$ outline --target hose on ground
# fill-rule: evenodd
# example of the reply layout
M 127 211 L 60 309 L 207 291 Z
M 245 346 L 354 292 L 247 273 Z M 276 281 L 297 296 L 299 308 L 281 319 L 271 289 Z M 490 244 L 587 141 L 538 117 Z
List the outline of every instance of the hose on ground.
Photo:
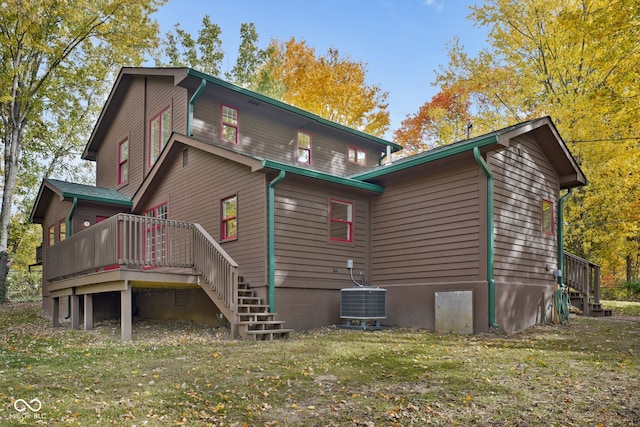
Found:
M 555 292 L 555 305 L 558 317 L 560 324 L 565 324 L 569 322 L 570 311 L 569 308 L 569 297 L 568 292 L 566 286 L 560 286 Z

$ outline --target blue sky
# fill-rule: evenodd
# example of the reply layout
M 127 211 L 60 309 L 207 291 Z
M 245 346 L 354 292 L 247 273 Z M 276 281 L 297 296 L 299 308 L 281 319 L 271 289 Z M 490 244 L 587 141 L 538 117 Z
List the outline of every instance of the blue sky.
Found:
M 259 44 L 265 48 L 271 39 L 287 40 L 292 36 L 299 40 L 303 39 L 321 55 L 331 48 L 337 48 L 340 53 L 367 64 L 368 83 L 380 86 L 383 91 L 389 92 L 388 101 L 392 124 L 387 139 L 408 114 L 413 114 L 439 90 L 432 85 L 435 78 L 435 70 L 447 63 L 447 43 L 457 36 L 467 52 L 474 54 L 485 45 L 486 30 L 477 28 L 467 18 L 470 4 L 477 3 L 463 0 L 228 0 L 171 0 L 155 14 L 163 33 L 174 29 L 175 23 L 195 35 L 201 26 L 202 17 L 207 13 L 220 28 L 225 55 L 223 73 L 233 67 L 239 42 L 239 29 L 242 22 L 253 22 L 260 37 Z

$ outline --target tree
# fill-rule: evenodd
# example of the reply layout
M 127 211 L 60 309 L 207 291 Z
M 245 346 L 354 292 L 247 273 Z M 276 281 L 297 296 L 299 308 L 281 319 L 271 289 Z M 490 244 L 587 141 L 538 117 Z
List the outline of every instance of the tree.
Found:
M 120 65 L 139 64 L 150 49 L 156 46 L 158 27 L 149 17 L 164 0 L 76 0 L 72 1 L 46 0 L 37 1 L 5 0 L 0 6 L 0 139 L 3 148 L 3 181 L 2 204 L 0 211 L 0 302 L 4 301 L 6 293 L 6 279 L 11 260 L 8 250 L 9 227 L 16 188 L 22 175 L 21 164 L 23 155 L 36 153 L 40 149 L 49 150 L 55 146 L 64 152 L 62 136 L 77 131 L 69 122 L 76 120 L 85 126 L 87 116 L 95 113 L 100 96 L 106 92 L 114 68 Z M 41 155 L 56 157 L 54 152 L 46 151 Z
M 220 75 L 220 70 L 224 54 L 220 38 L 221 30 L 217 24 L 211 22 L 209 15 L 204 15 L 202 22 L 202 26 L 199 30 L 197 39 L 194 40 L 190 34 L 181 28 L 179 24 L 175 24 L 175 34 L 171 32 L 167 33 L 162 43 L 163 47 L 156 57 L 156 66 L 190 67 L 216 77 Z
M 400 128 L 394 132 L 394 141 L 404 146 L 403 155 L 415 154 L 434 147 L 448 144 L 463 139 L 471 128 L 471 114 L 470 109 L 472 102 L 466 89 L 462 87 L 445 87 L 428 102 L 423 105 L 416 114 L 407 116 L 402 122 Z
M 263 74 L 281 84 L 281 100 L 325 118 L 376 136 L 381 136 L 387 131 L 390 122 L 387 101 L 388 93 L 382 91 L 379 86 L 366 84 L 366 63 L 353 61 L 347 56 L 341 56 L 336 48 L 330 48 L 325 55 L 317 57 L 314 49 L 308 46 L 305 41 L 297 41 L 292 38 L 285 42 L 272 41 L 270 45 L 270 56 L 263 69 L 270 70 Z
M 436 82 L 445 87 L 463 86 L 472 89 L 474 131 L 477 123 L 496 128 L 542 115 L 551 116 L 588 177 L 590 185 L 574 193 L 574 197 L 568 202 L 565 231 L 571 250 L 593 259 L 612 271 L 619 271 L 621 258 L 637 259 L 640 219 L 637 214 L 640 197 L 640 86 L 640 69 L 636 66 L 640 61 L 640 8 L 637 0 L 489 0 L 481 6 L 473 7 L 470 17 L 476 24 L 489 28 L 489 47 L 474 57 L 468 56 L 457 40 L 449 49 L 449 64 L 440 71 Z

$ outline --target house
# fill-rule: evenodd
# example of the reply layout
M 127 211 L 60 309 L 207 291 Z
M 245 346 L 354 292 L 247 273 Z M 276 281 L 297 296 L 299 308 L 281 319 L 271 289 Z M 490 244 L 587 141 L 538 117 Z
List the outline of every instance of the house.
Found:
M 391 153 L 402 150 L 399 145 L 329 121 L 302 110 L 188 68 L 122 68 L 81 157 L 96 162 L 96 186 L 44 179 L 31 215 L 31 222 L 43 224 L 43 310 L 57 324 L 62 317 L 70 318 L 73 327 L 90 329 L 96 319 L 121 317 L 123 339 L 130 339 L 132 317 L 228 322 L 235 336 L 265 338 L 288 335 L 288 331 L 341 323 L 341 289 L 354 287 L 350 273 L 362 273 L 366 284 L 386 290 L 384 325 L 482 333 L 498 327 L 509 332 L 526 328 L 550 318 L 553 294 L 562 264 L 560 191 L 586 185 L 585 177 L 548 116 L 391 162 Z

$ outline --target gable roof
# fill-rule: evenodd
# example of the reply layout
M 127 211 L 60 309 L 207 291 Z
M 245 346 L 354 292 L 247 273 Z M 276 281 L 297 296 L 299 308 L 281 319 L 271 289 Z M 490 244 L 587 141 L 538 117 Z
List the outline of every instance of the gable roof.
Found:
M 69 199 L 75 199 L 107 204 L 127 207 L 131 207 L 132 203 L 130 198 L 124 194 L 114 189 L 93 186 L 46 178 L 41 185 L 34 206 L 30 215 L 30 222 L 35 223 L 42 223 L 47 208 L 52 198 L 56 195 L 60 200 Z
M 99 146 L 110 124 L 118 109 L 118 105 L 127 91 L 134 76 L 158 76 L 173 77 L 175 85 L 179 85 L 191 91 L 195 92 L 203 81 L 236 93 L 246 97 L 276 108 L 285 113 L 293 114 L 334 130 L 364 139 L 368 142 L 387 147 L 393 152 L 401 150 L 402 146 L 386 140 L 326 119 L 312 113 L 261 94 L 235 85 L 225 81 L 190 68 L 161 68 L 139 67 L 124 67 L 120 71 L 115 83 L 93 129 L 82 156 L 86 160 L 95 160 Z
M 560 177 L 560 187 L 564 189 L 579 186 L 586 185 L 587 181 L 586 177 L 559 134 L 550 117 L 545 117 L 532 120 L 504 128 L 481 136 L 447 145 L 434 148 L 418 154 L 400 159 L 358 174 L 351 175 L 351 178 L 361 180 L 372 180 L 419 165 L 425 164 L 470 151 L 476 148 L 508 147 L 512 138 L 529 133 L 533 135 L 550 162 Z

